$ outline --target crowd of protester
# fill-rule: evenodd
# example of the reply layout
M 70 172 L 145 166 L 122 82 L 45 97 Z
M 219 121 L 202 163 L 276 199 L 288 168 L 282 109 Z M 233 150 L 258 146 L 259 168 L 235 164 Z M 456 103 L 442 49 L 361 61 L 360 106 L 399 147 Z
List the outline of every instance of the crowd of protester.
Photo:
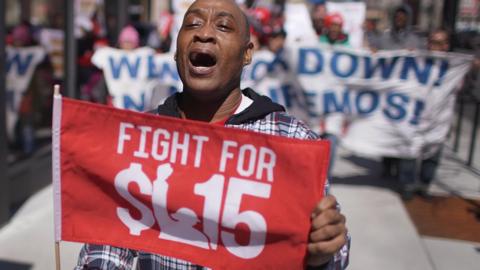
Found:
M 7 45 L 14 47 L 24 47 L 43 44 L 48 55 L 37 68 L 23 97 L 18 110 L 19 117 L 15 127 L 15 136 L 8 142 L 12 153 L 19 153 L 18 157 L 29 156 L 38 146 L 38 139 L 34 132 L 42 127 L 49 127 L 51 115 L 51 86 L 55 83 L 61 83 L 64 76 L 62 62 L 61 46 L 56 50 L 45 45 L 50 38 L 49 34 L 62 34 L 63 23 L 61 14 L 50 16 L 51 22 L 44 28 L 24 22 L 8 30 Z M 97 48 L 108 45 L 126 50 L 131 50 L 145 45 L 160 53 L 169 52 L 172 45 L 171 29 L 174 15 L 168 12 L 162 12 L 156 22 L 156 26 L 141 22 L 138 14 L 131 15 L 128 25 L 123 28 L 115 40 L 96 14 L 88 19 L 76 20 L 77 56 L 77 76 L 78 96 L 83 99 L 100 103 L 109 103 L 109 96 L 101 71 L 92 64 L 92 56 Z M 376 19 L 367 18 L 364 27 L 364 47 L 372 51 L 401 49 L 416 50 L 426 49 L 444 51 L 450 51 L 450 32 L 438 28 L 425 37 L 416 33 L 412 25 L 413 17 L 411 8 L 404 4 L 393 10 L 390 27 L 384 31 L 378 30 L 378 23 Z M 285 6 L 281 4 L 272 4 L 268 6 L 251 5 L 253 1 L 247 1 L 242 7 L 251 26 L 251 36 L 256 48 L 269 50 L 278 56 L 282 53 L 288 33 L 285 29 Z M 343 32 L 344 18 L 338 13 L 327 13 L 325 0 L 309 0 L 308 2 L 312 25 L 320 43 L 336 46 L 351 46 L 348 33 Z M 383 157 L 384 176 L 395 177 L 403 184 L 405 195 L 408 196 L 416 190 L 411 185 L 417 171 L 415 159 L 402 159 L 391 157 Z M 437 146 L 428 156 L 422 157 L 421 176 L 421 192 L 432 179 L 441 154 L 442 146 Z M 478 88 L 478 71 L 480 64 L 476 59 L 476 64 L 467 77 L 464 88 Z M 337 132 L 325 132 L 322 136 L 332 142 L 332 167 L 334 162 L 338 138 L 343 126 L 339 126 Z

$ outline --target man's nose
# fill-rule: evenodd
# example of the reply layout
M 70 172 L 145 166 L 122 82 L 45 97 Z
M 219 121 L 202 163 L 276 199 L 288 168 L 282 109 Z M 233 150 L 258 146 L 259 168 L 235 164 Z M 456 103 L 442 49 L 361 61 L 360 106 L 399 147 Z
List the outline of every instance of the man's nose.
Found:
M 214 29 L 214 27 L 210 25 L 206 25 L 202 27 L 195 33 L 194 38 L 194 42 L 212 43 L 216 43 L 216 37 Z

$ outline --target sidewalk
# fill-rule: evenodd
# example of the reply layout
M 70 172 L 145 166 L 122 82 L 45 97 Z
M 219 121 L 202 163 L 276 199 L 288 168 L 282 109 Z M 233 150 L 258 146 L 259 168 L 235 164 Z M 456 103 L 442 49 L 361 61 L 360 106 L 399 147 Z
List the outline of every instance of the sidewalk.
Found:
M 349 270 L 451 270 L 472 270 L 478 268 L 480 243 L 476 243 L 422 236 L 418 232 L 398 195 L 392 189 L 394 183 L 381 179 L 379 171 L 380 162 L 352 156 L 341 149 L 334 172 L 335 178 L 332 191 L 337 197 L 347 218 L 348 227 L 352 237 L 352 245 Z M 9 224 L 0 229 L 0 269 L 5 270 L 23 269 L 36 270 L 46 270 L 55 269 L 54 259 L 52 191 L 50 185 L 36 194 L 20 209 Z M 474 175 L 467 179 L 468 170 L 446 156 L 442 161 L 436 184 L 432 186 L 432 192 L 442 191 L 442 186 L 437 183 L 448 180 L 449 185 L 457 187 L 466 183 L 468 194 L 475 197 L 476 183 L 480 182 L 480 178 Z M 73 243 L 61 243 L 62 269 L 72 269 L 75 264 L 81 244 Z M 455 171 L 455 177 L 452 177 L 451 169 Z M 444 189 L 442 194 L 447 194 Z
M 55 270 L 54 249 L 53 206 L 53 193 L 50 185 L 37 193 L 28 200 L 16 214 L 9 223 L 0 230 L 0 269 L 5 270 Z M 81 245 L 74 243 L 61 243 L 61 265 L 62 269 L 73 269 L 77 255 Z M 7 262 L 2 266 L 2 261 Z
M 349 269 L 399 269 L 470 270 L 477 269 L 480 261 L 480 243 L 420 235 L 398 194 L 394 191 L 399 187 L 394 180 L 381 178 L 381 164 L 379 160 L 356 157 L 344 150 L 340 150 L 338 159 L 335 165 L 332 191 L 337 197 L 347 218 L 347 224 L 352 237 L 351 261 Z M 446 146 L 436 178 L 429 189 L 430 195 L 448 197 L 459 196 L 480 201 L 480 176 L 461 164 L 452 151 Z M 455 226 L 457 220 L 451 219 L 450 225 Z M 478 229 L 480 226 L 480 220 L 477 219 Z
M 423 247 L 422 241 L 397 195 L 390 191 L 371 187 L 358 187 L 342 185 L 335 185 L 332 191 L 337 197 L 347 218 L 347 223 L 352 239 L 350 265 L 348 269 L 355 270 L 375 269 L 404 270 L 434 270 Z

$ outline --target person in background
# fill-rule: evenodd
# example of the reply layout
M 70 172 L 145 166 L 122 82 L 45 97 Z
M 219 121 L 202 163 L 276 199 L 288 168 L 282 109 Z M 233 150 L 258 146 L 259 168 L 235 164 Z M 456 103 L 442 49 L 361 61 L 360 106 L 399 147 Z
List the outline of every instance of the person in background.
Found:
M 48 27 L 41 29 L 39 36 L 39 41 L 41 45 L 45 48 L 48 54 L 48 59 L 53 69 L 53 77 L 56 84 L 63 85 L 64 73 L 64 36 L 63 25 L 64 27 L 63 15 L 59 12 L 52 12 L 49 17 L 49 23 Z
M 422 150 L 422 155 L 419 173 L 419 181 L 420 183 L 416 189 L 420 195 L 427 196 L 428 187 L 434 178 L 441 158 L 443 146 L 443 142 L 428 144 Z M 448 52 L 450 48 L 450 34 L 444 29 L 436 29 L 429 34 L 427 46 L 428 50 L 434 52 Z M 450 122 L 453 114 L 450 113 L 454 110 L 455 103 L 455 99 L 448 96 L 443 99 L 434 109 L 433 113 L 436 117 L 437 121 L 442 122 Z M 446 137 L 449 129 L 439 128 L 443 125 L 438 125 L 434 122 L 430 124 L 431 129 L 436 129 L 436 131 L 440 137 Z M 415 174 L 416 168 L 412 166 L 410 174 Z M 455 91 L 452 95 L 456 95 Z
M 78 54 L 77 63 L 79 67 L 77 70 L 77 85 L 81 99 L 94 100 L 85 96 L 85 89 L 88 89 L 92 87 L 92 82 L 98 78 L 98 71 L 92 63 L 92 59 L 95 47 L 99 41 L 104 39 L 105 34 L 99 21 L 100 15 L 98 17 L 99 11 L 96 11 L 91 14 L 80 16 L 76 16 L 76 26 L 77 56 Z
M 399 50 L 404 49 L 409 50 L 424 49 L 424 43 L 420 37 L 413 31 L 412 26 L 413 15 L 411 7 L 407 4 L 402 4 L 394 9 L 393 12 L 391 24 L 391 28 L 385 31 L 378 40 L 377 47 L 371 46 L 370 47 L 373 51 L 380 50 Z M 414 192 L 415 188 L 413 184 L 415 180 L 415 172 L 411 170 L 415 167 L 416 159 L 409 158 L 383 157 L 382 159 L 383 171 L 382 176 L 398 178 L 400 185 L 400 192 L 403 199 L 410 199 Z
M 286 36 L 286 33 L 283 28 L 284 21 L 283 12 L 283 7 L 274 4 L 274 11 L 272 11 L 267 7 L 262 6 L 253 8 L 247 11 L 247 16 L 249 21 L 251 32 L 252 41 L 256 50 L 258 50 L 266 47 L 273 52 L 270 47 L 271 41 L 271 37 L 275 39 L 272 44 L 277 43 L 282 43 L 281 47 L 283 47 L 284 40 Z
M 118 38 L 118 46 L 120 49 L 127 50 L 132 50 L 138 48 L 140 45 L 140 37 L 138 31 L 132 26 L 128 25 L 122 29 Z
M 420 37 L 413 31 L 412 26 L 413 16 L 411 7 L 407 4 L 402 4 L 394 9 L 392 19 L 392 23 L 391 28 L 385 31 L 380 38 L 374 49 L 381 50 L 387 50 L 406 49 L 410 50 L 421 49 L 425 48 L 424 43 Z
M 320 43 L 325 44 L 336 45 L 349 46 L 348 34 L 344 33 L 342 28 L 344 23 L 343 17 L 338 13 L 332 13 L 325 16 L 324 21 L 324 31 L 322 35 L 320 35 Z
M 271 76 L 282 76 L 277 73 L 277 71 L 284 72 L 282 71 L 288 70 L 288 65 L 285 59 L 288 57 L 288 53 L 286 50 L 285 45 L 287 34 L 282 25 L 272 26 L 272 31 L 268 40 L 267 46 L 268 50 L 274 54 L 274 58 L 268 67 L 268 71 Z
M 97 103 L 108 104 L 112 104 L 112 97 L 109 95 L 107 86 L 102 71 L 94 67 L 94 70 L 87 79 L 85 84 L 82 85 L 81 90 L 81 95 L 82 99 Z M 128 25 L 122 29 L 119 35 L 117 40 L 117 44 L 118 48 L 123 50 L 130 51 L 137 49 L 140 45 L 140 36 L 138 31 L 132 25 Z M 108 47 L 106 40 L 98 40 L 94 48 L 97 50 L 103 47 Z M 94 54 L 88 59 L 90 65 L 92 60 L 95 58 Z
M 450 50 L 450 36 L 447 30 L 443 29 L 440 28 L 433 31 L 429 34 L 427 46 L 428 50 L 432 51 L 447 52 Z
M 23 74 L 17 73 L 16 69 L 11 66 L 7 71 L 7 82 L 6 87 L 12 91 L 13 99 L 7 99 L 7 107 L 10 108 L 7 112 L 7 120 L 16 118 L 9 117 L 10 113 L 16 114 L 18 117 L 14 123 L 14 138 L 10 138 L 13 142 L 13 146 L 19 148 L 20 152 L 19 158 L 27 157 L 33 153 L 37 146 L 37 139 L 35 135 L 36 129 L 42 121 L 44 108 L 51 97 L 50 91 L 45 97 L 45 89 L 49 90 L 50 88 L 52 70 L 50 64 L 46 59 L 46 53 L 44 48 L 38 45 L 32 34 L 32 27 L 29 22 L 23 22 L 13 28 L 11 35 L 11 46 L 7 46 L 7 55 L 10 59 L 15 56 L 28 54 L 30 59 L 25 66 L 26 70 Z M 15 65 L 21 65 L 17 62 Z M 11 60 L 14 64 L 15 60 Z
M 382 34 L 378 29 L 378 25 L 379 19 L 377 18 L 369 18 L 365 20 L 364 28 L 365 32 L 364 37 L 363 47 L 368 48 L 369 48 L 373 51 L 377 50 L 378 46 L 379 48 L 378 42 L 379 44 Z
M 16 127 L 17 138 L 20 138 L 18 145 L 19 144 L 24 155 L 27 156 L 33 153 L 35 147 L 34 124 L 34 112 L 33 108 L 34 102 L 33 98 L 36 92 L 31 86 L 33 80 L 28 83 L 27 88 L 22 97 L 18 111 L 19 118 Z M 23 23 L 13 28 L 12 35 L 13 46 L 18 48 L 32 46 L 33 44 L 33 40 L 29 25 Z
M 263 48 L 268 45 L 268 40 L 270 35 L 272 31 L 271 24 L 272 19 L 272 15 L 270 11 L 267 7 L 256 7 L 249 10 L 248 16 L 252 38 L 252 41 L 256 50 Z
M 317 35 L 320 36 L 325 33 L 324 32 L 324 20 L 325 16 L 327 16 L 326 4 L 326 0 L 309 0 L 310 5 L 311 17 L 312 25 Z
M 11 42 L 13 47 L 25 47 L 32 46 L 34 43 L 29 23 L 24 22 L 16 26 L 12 29 L 11 38 Z
M 465 78 L 463 87 L 462 88 L 462 94 L 470 96 L 472 96 L 477 99 L 475 100 L 480 100 L 480 43 L 476 46 L 474 54 L 475 57 L 473 61 L 471 69 L 470 69 Z
M 347 124 L 346 116 L 342 113 L 327 114 L 320 122 L 321 130 L 321 137 L 328 140 L 330 143 L 330 160 L 328 174 L 330 180 L 332 177 L 332 172 L 335 162 L 338 145 L 340 136 L 344 134 Z M 349 47 L 348 36 L 342 29 L 344 22 L 343 17 L 338 13 L 333 13 L 325 16 L 323 24 L 323 34 L 319 36 L 320 45 L 321 44 L 332 46 Z
M 173 25 L 174 20 L 174 16 L 169 12 L 162 12 L 159 16 L 156 25 L 153 30 L 149 33 L 147 41 L 147 46 L 155 49 L 159 53 L 166 53 L 170 51 L 172 41 L 170 33 Z
M 268 49 L 273 53 L 277 55 L 281 54 L 284 48 L 287 35 L 286 31 L 280 26 L 281 27 L 274 28 L 268 40 Z

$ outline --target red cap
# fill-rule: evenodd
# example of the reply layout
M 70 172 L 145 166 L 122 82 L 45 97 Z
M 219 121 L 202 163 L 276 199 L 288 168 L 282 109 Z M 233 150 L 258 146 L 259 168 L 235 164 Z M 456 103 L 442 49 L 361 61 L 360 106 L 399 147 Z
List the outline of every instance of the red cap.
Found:
M 257 19 L 262 25 L 266 25 L 270 23 L 271 17 L 271 13 L 269 9 L 264 7 L 259 7 L 255 8 L 251 11 L 255 19 Z
M 340 24 L 338 25 L 343 26 L 344 21 L 342 15 L 338 13 L 331 13 L 333 14 L 328 14 L 324 19 L 324 24 L 326 28 L 332 27 L 330 26 L 335 23 L 336 24 Z

